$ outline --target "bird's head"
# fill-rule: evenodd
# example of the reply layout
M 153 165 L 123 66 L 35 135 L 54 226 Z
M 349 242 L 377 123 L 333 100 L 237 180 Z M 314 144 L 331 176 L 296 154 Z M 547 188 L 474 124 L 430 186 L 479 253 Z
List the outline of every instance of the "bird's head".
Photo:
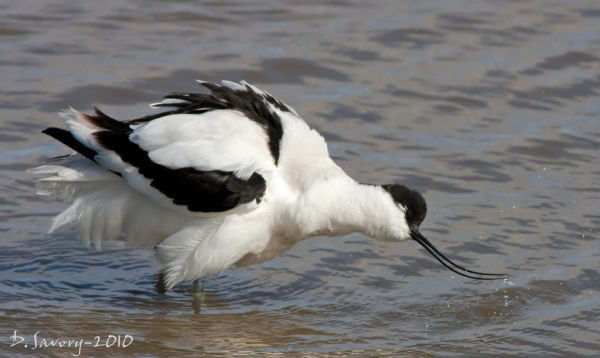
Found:
M 420 193 L 414 190 L 410 189 L 403 185 L 397 184 L 389 184 L 382 186 L 389 194 L 395 203 L 403 209 L 404 213 L 404 219 L 407 225 L 410 230 L 417 230 L 425 218 L 427 211 L 426 201 Z
M 448 269 L 458 274 L 469 278 L 483 280 L 504 279 L 506 274 L 487 273 L 470 270 L 453 262 L 443 254 L 424 236 L 419 232 L 419 227 L 425 218 L 427 211 L 426 201 L 420 193 L 403 185 L 397 184 L 382 185 L 382 187 L 390 196 L 403 213 L 402 221 L 404 225 L 399 225 L 404 228 L 408 228 L 408 230 L 401 230 L 401 234 L 395 239 L 406 239 L 409 237 L 417 242 L 424 248 L 437 260 Z

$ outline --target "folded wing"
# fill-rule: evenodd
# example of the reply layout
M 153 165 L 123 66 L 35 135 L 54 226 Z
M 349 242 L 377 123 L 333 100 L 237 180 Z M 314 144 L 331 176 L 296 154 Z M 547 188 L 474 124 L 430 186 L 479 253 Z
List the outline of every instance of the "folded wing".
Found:
M 259 201 L 264 194 L 269 176 L 275 170 L 281 134 L 281 124 L 274 108 L 263 92 L 257 92 L 247 85 L 236 84 L 235 88 L 212 85 L 213 94 L 182 94 L 175 96 L 182 98 L 159 106 L 175 106 L 175 110 L 126 122 L 116 120 L 96 109 L 94 115 L 84 114 L 73 110 L 62 115 L 71 129 L 48 128 L 44 132 L 65 144 L 114 174 L 121 176 L 132 188 L 148 196 L 162 205 L 183 207 L 192 212 L 220 212 L 229 210 L 243 204 Z

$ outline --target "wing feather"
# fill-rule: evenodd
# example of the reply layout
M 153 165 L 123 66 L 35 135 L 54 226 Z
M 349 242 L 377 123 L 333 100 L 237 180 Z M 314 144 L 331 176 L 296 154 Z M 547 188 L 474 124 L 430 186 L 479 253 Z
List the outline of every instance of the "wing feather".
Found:
M 84 114 L 74 110 L 62 115 L 71 131 L 53 128 L 44 131 L 106 169 L 120 175 L 132 187 L 158 201 L 186 207 L 191 212 L 217 212 L 226 211 L 254 200 L 259 201 L 265 192 L 268 178 L 276 168 L 283 131 L 280 114 L 287 112 L 297 116 L 293 110 L 267 93 L 245 82 L 237 83 L 224 81 L 223 85 L 201 82 L 212 93 L 175 93 L 165 96 L 165 101 L 152 105 L 159 108 L 170 107 L 168 111 L 127 121 L 117 121 L 96 108 L 93 115 Z

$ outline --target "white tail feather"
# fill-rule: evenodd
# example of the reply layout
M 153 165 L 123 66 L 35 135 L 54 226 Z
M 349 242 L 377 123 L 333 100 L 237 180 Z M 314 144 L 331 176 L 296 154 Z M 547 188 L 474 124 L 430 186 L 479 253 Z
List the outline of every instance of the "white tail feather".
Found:
M 78 228 L 84 242 L 100 248 L 103 241 L 116 239 L 123 233 L 128 244 L 139 247 L 153 247 L 173 233 L 178 231 L 192 218 L 179 215 L 160 206 L 128 186 L 120 177 L 103 169 L 91 161 L 77 154 L 66 159 L 64 165 L 46 165 L 28 170 L 33 174 L 49 175 L 37 180 L 37 189 L 39 194 L 46 195 L 71 203 L 69 207 L 54 218 L 49 231 L 52 232 L 64 226 L 73 225 Z M 159 217 L 164 220 L 147 220 Z

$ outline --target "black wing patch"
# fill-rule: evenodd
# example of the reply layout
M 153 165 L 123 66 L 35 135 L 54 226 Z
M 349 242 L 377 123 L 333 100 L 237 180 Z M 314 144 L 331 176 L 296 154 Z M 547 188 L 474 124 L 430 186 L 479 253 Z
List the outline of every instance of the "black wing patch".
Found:
M 174 204 L 185 206 L 192 212 L 222 212 L 233 208 L 238 205 L 261 199 L 266 189 L 266 183 L 263 177 L 256 172 L 246 180 L 237 178 L 232 172 L 228 172 L 216 170 L 210 171 L 200 171 L 190 167 L 176 169 L 172 169 L 153 162 L 145 151 L 136 144 L 129 141 L 129 136 L 132 130 L 128 124 L 113 119 L 96 109 L 96 115 L 83 115 L 85 119 L 100 129 L 93 134 L 101 146 L 118 154 L 122 160 L 138 168 L 139 173 L 151 181 L 151 185 L 172 200 Z M 43 131 L 93 160 L 96 152 L 80 143 L 67 131 L 56 128 L 50 128 Z
M 185 113 L 190 114 L 200 114 L 215 110 L 237 110 L 243 113 L 251 120 L 259 124 L 267 133 L 269 140 L 269 148 L 276 165 L 279 159 L 280 144 L 283 133 L 281 118 L 270 109 L 270 105 L 284 112 L 293 112 L 289 107 L 269 94 L 265 93 L 258 93 L 245 83 L 243 83 L 244 89 L 233 89 L 225 86 L 204 82 L 200 82 L 203 86 L 210 90 L 211 94 L 195 93 L 171 93 L 163 98 L 180 100 L 182 102 L 156 104 L 157 107 L 172 107 L 176 109 L 152 115 L 136 118 L 126 123 L 133 124 L 147 122 L 168 115 Z

